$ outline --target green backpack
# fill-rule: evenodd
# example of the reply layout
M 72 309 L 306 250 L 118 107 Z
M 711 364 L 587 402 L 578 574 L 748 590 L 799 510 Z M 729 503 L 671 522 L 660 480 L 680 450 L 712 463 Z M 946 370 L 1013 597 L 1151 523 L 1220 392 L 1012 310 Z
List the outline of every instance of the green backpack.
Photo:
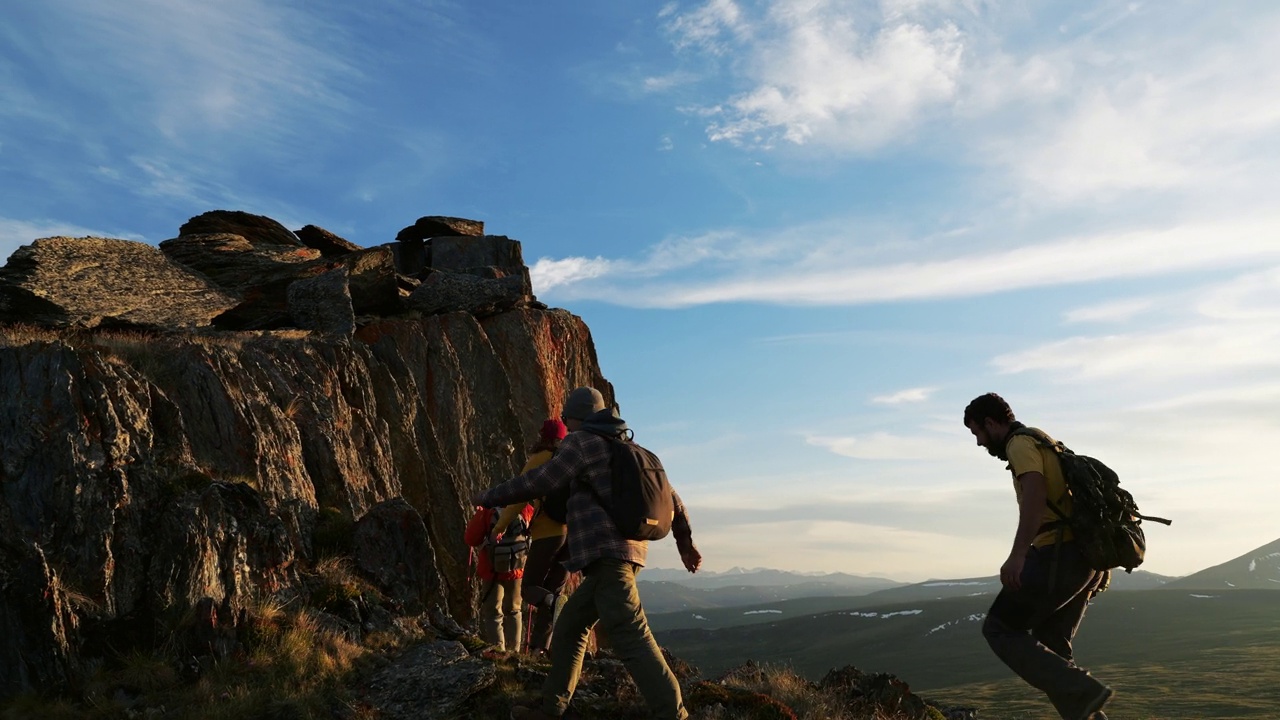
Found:
M 1024 435 L 1033 439 L 1039 447 L 1052 449 L 1059 461 L 1067 488 L 1072 500 L 1072 514 L 1068 518 L 1052 500 L 1048 501 L 1049 507 L 1072 532 L 1083 555 L 1093 569 L 1103 571 L 1120 568 L 1130 573 L 1143 562 L 1146 549 L 1145 535 L 1141 526 L 1143 519 L 1171 526 L 1171 520 L 1142 515 L 1131 494 L 1120 487 L 1117 473 L 1095 458 L 1077 454 L 1038 429 L 1023 427 L 1015 430 L 1012 435 Z

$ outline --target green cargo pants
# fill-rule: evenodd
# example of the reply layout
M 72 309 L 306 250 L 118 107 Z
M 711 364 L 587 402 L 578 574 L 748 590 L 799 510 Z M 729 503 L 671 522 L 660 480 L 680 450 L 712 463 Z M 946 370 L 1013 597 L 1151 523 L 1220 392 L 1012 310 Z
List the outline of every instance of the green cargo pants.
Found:
M 683 705 L 679 684 L 664 659 L 647 623 L 636 584 L 637 567 L 630 562 L 609 558 L 600 558 L 585 569 L 583 581 L 567 600 L 556 622 L 551 643 L 552 666 L 543 690 L 543 711 L 557 717 L 566 711 L 577 685 L 591 628 L 599 621 L 614 651 L 626 667 L 655 720 L 687 720 L 688 714 Z

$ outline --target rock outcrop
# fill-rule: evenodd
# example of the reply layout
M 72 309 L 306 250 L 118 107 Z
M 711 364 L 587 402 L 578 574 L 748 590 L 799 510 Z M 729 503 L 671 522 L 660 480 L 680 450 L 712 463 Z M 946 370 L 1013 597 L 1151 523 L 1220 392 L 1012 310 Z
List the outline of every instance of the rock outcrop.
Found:
M 238 295 L 169 260 L 154 247 L 142 243 L 116 239 L 55 237 L 38 240 L 15 251 L 4 268 L 0 269 L 0 321 L 29 323 L 43 326 L 93 328 L 102 325 L 131 326 L 149 328 L 189 328 L 209 326 L 214 318 L 240 303 Z
M 404 607 L 443 607 L 465 622 L 475 601 L 463 537 L 471 493 L 517 473 L 543 419 L 555 415 L 568 388 L 591 384 L 612 400 L 612 388 L 600 373 L 590 332 L 578 317 L 524 300 L 463 307 L 438 304 L 428 314 L 409 312 L 400 297 L 405 273 L 386 246 L 321 257 L 276 222 L 243 213 L 216 213 L 194 218 L 163 254 L 150 248 L 150 261 L 205 289 L 180 317 L 215 321 L 251 306 L 241 317 L 272 318 L 269 330 L 192 329 L 198 321 L 176 321 L 159 331 L 164 314 L 109 313 L 68 332 L 62 315 L 24 314 L 29 306 L 7 304 L 0 321 L 0 529 L 0 694 L 70 684 L 100 649 L 128 647 L 138 627 L 155 627 L 155 619 L 203 607 L 226 626 L 254 599 L 286 595 L 297 585 L 301 568 L 317 560 L 317 518 L 353 525 L 355 561 L 365 577 Z M 108 282 L 100 274 L 114 265 L 70 266 L 44 254 L 40 275 L 72 294 Z M 476 236 L 476 257 L 454 236 L 460 263 L 518 260 L 518 243 L 502 238 L 507 255 L 496 257 L 489 236 Z M 102 248 L 147 254 L 143 244 L 104 240 Z M 170 299 L 138 278 L 131 292 Z M 19 266 L 34 252 L 19 250 Z

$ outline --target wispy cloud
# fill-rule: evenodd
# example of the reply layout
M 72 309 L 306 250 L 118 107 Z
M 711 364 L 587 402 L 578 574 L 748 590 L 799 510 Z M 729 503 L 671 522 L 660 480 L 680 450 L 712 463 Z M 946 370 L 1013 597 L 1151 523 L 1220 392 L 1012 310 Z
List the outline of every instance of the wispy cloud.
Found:
M 100 192 L 106 182 L 128 193 L 217 207 L 231 200 L 224 191 L 241 162 L 264 163 L 283 156 L 296 157 L 316 135 L 299 132 L 299 128 L 338 130 L 350 124 L 355 107 L 347 98 L 360 74 L 344 57 L 344 31 L 314 13 L 260 0 L 203 3 L 192 0 L 148 0 L 112 5 L 84 0 L 50 0 L 27 8 L 20 34 L 10 26 L 1 31 L 0 74 L 4 76 L 6 107 L 0 114 L 0 132 L 24 139 L 21 147 L 69 149 L 98 172 L 66 190 L 67 178 L 48 176 L 46 155 L 30 160 L 25 172 L 32 181 L 67 192 L 88 193 L 87 182 Z
M 1156 276 L 1179 271 L 1234 267 L 1280 259 L 1280 244 L 1273 240 L 1280 231 L 1280 216 L 1081 236 L 998 250 L 982 250 L 931 261 L 918 261 L 918 249 L 905 242 L 896 254 L 881 247 L 872 249 L 838 236 L 816 239 L 811 232 L 764 238 L 723 233 L 690 242 L 663 243 L 641 260 L 607 262 L 580 258 L 538 261 L 544 268 L 591 268 L 588 273 L 557 273 L 558 297 L 574 299 L 591 298 L 635 306 L 673 308 L 725 302 L 763 302 L 800 305 L 835 305 L 938 298 L 968 297 L 1013 290 L 1121 278 Z M 699 272 L 675 273 L 697 267 Z
M 1050 372 L 1061 381 L 1072 379 L 1123 379 L 1127 383 L 1144 384 L 1245 378 L 1250 371 L 1280 371 L 1280 292 L 1280 268 L 1264 272 L 1247 274 L 1228 282 L 1200 289 L 1191 311 L 1169 326 L 1126 333 L 1076 336 L 1001 355 L 992 360 L 995 368 L 1003 373 Z
M 1064 322 L 1071 323 L 1099 322 L 1103 323 L 1124 321 L 1151 310 L 1155 307 L 1155 301 L 1149 298 L 1135 298 L 1074 309 L 1064 314 Z
M 806 436 L 806 443 L 812 446 L 823 448 L 835 454 L 860 460 L 883 460 L 940 462 L 945 460 L 965 461 L 972 452 L 972 440 L 966 440 L 957 432 L 949 435 L 929 436 L 923 435 L 905 436 L 884 432 L 875 432 L 857 436 Z
M 871 399 L 871 403 L 886 405 L 898 405 L 908 403 L 917 403 L 925 401 L 936 391 L 936 388 L 929 387 L 909 388 L 908 389 L 885 395 L 876 396 Z

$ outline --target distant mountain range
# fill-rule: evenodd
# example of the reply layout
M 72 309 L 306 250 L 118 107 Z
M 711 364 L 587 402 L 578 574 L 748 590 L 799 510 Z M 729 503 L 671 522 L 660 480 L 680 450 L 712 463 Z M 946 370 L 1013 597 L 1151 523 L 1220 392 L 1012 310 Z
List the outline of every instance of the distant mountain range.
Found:
M 647 613 L 660 613 L 734 607 L 806 598 L 852 597 L 898 587 L 904 584 L 883 578 L 858 576 L 841 573 L 809 574 L 767 569 L 749 569 L 736 568 L 720 573 L 703 571 L 692 575 L 684 569 L 644 569 L 640 576 L 640 590 Z
M 865 592 L 870 592 L 906 584 L 884 578 L 853 575 L 844 573 L 804 573 L 763 568 L 746 569 L 735 567 L 723 572 L 701 571 L 693 575 L 684 569 L 646 568 L 640 576 L 640 580 L 653 582 L 662 581 L 676 582 L 687 587 L 702 589 L 714 589 L 730 587 L 765 586 L 780 586 L 800 584 L 815 584 L 836 585 Z
M 1219 590 L 1232 588 L 1247 589 L 1280 590 L 1280 539 L 1231 560 L 1170 582 L 1168 586 L 1174 588 Z
M 764 619 L 744 613 L 777 610 L 776 604 L 810 598 L 820 601 L 808 604 L 790 604 L 786 613 L 791 617 L 803 610 L 817 612 L 881 604 L 915 602 L 997 594 L 1000 588 L 998 576 L 931 580 L 907 584 L 883 578 L 837 573 L 802 573 L 761 568 L 747 569 L 735 567 L 728 571 L 691 574 L 682 569 L 645 569 L 640 576 L 641 593 L 650 616 L 685 611 L 685 619 L 659 618 L 654 627 L 718 627 L 755 623 Z M 1132 573 L 1112 572 L 1112 591 L 1138 591 L 1164 588 L 1214 590 L 1230 588 L 1280 590 L 1280 539 L 1224 563 L 1181 578 L 1138 570 Z M 717 614 L 714 623 L 705 611 L 739 608 L 742 622 L 728 622 L 726 614 Z M 699 614 L 708 624 L 688 621 Z

